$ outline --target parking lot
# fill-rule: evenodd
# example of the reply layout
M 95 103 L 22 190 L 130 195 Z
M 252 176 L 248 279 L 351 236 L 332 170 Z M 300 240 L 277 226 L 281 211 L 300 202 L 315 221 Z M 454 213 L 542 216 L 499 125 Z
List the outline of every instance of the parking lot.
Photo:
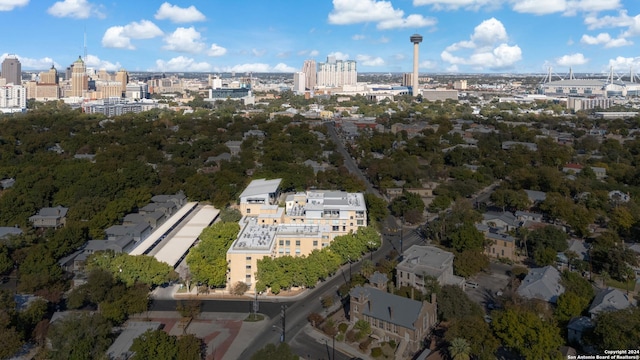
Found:
M 490 265 L 490 272 L 479 274 L 468 280 L 478 284 L 478 287 L 474 288 L 467 286 L 465 291 L 470 298 L 475 302 L 481 305 L 486 309 L 489 304 L 492 303 L 496 296 L 496 293 L 505 289 L 510 279 L 509 272 L 512 266 L 505 264 L 492 262 Z

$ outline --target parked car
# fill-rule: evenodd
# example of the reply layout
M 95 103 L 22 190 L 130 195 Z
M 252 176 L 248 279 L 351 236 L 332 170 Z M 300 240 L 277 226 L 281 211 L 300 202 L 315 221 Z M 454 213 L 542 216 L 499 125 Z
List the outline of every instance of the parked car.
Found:
M 479 284 L 477 282 L 471 281 L 466 281 L 465 286 L 471 288 L 473 288 L 474 289 L 479 287 Z

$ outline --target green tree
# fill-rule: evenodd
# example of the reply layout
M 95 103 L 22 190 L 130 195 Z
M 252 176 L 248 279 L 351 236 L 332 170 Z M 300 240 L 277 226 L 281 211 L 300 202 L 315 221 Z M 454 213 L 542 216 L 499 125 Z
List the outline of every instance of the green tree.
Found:
M 492 360 L 496 358 L 495 354 L 500 344 L 494 335 L 488 323 L 480 316 L 473 315 L 453 320 L 450 325 L 445 334 L 445 339 L 450 342 L 457 338 L 461 338 L 466 340 L 470 346 L 470 355 L 472 355 L 480 360 Z
M 449 354 L 452 360 L 469 360 L 470 358 L 471 348 L 468 342 L 463 338 L 454 338 L 450 343 L 448 349 Z
M 504 310 L 492 312 L 493 318 L 491 325 L 497 337 L 501 340 L 504 345 L 518 352 L 526 359 L 555 359 L 559 357 L 559 353 L 558 349 L 563 343 L 559 330 L 556 325 L 540 317 L 536 312 L 524 308 L 512 307 Z
M 367 207 L 367 211 L 369 219 L 369 223 L 375 222 L 376 223 L 380 223 L 388 216 L 389 212 L 387 203 L 382 199 L 372 194 L 367 193 L 363 196 L 365 196 L 365 200 Z
M 290 348 L 288 344 L 283 342 L 277 345 L 271 343 L 266 345 L 265 347 L 259 350 L 251 356 L 251 360 L 299 360 L 299 356 L 294 353 Z
M 52 348 L 50 358 L 54 360 L 73 359 L 81 360 L 85 359 L 89 360 L 101 358 L 104 354 L 112 341 L 111 324 L 107 321 L 99 314 L 77 313 L 63 319 L 52 324 L 49 331 L 49 336 Z
M 128 286 L 132 286 L 137 282 L 141 282 L 146 284 L 151 287 L 177 280 L 178 276 L 174 269 L 169 265 L 151 256 L 143 255 L 134 256 L 126 253 L 115 253 L 111 251 L 93 253 L 87 260 L 86 268 L 90 271 L 96 269 L 102 269 L 111 273 L 116 280 L 121 281 Z
M 178 337 L 177 342 L 177 360 L 200 360 L 205 358 L 206 354 L 206 345 L 203 340 L 199 338 L 192 334 L 189 334 Z
M 438 304 L 438 317 L 444 321 L 448 321 L 458 319 L 462 319 L 473 316 L 482 317 L 483 312 L 479 305 L 473 302 L 460 287 L 453 285 L 446 285 L 442 286 L 439 294 L 437 294 Z
M 170 360 L 177 359 L 178 351 L 177 340 L 175 336 L 168 335 L 164 330 L 149 330 L 133 340 L 133 344 L 131 346 L 131 351 L 135 353 L 131 358 L 135 360 L 160 359 Z
M 633 306 L 626 309 L 614 311 L 606 311 L 601 313 L 597 316 L 595 321 L 596 325 L 591 340 L 601 352 L 607 349 L 636 349 L 639 343 L 640 335 L 640 308 Z
M 236 238 L 239 231 L 239 223 L 231 223 L 219 222 L 203 230 L 200 236 L 200 240 L 199 244 L 191 249 L 187 255 L 186 260 L 194 280 L 202 282 L 211 287 L 223 287 L 226 283 L 226 253 L 232 243 Z
M 556 318 L 560 324 L 567 324 L 572 317 L 579 316 L 585 310 L 589 303 L 589 301 L 584 299 L 572 292 L 565 291 L 565 293 L 561 294 L 558 298 L 556 307 L 554 313 Z
M 13 265 L 14 265 L 13 261 L 9 255 L 9 253 L 8 249 L 6 245 L 0 243 L 0 275 L 7 273 L 9 270 L 13 269 Z

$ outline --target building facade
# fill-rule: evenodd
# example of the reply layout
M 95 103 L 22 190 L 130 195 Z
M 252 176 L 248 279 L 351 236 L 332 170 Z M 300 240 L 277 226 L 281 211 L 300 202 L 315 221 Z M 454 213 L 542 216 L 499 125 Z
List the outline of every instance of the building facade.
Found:
M 279 190 L 281 179 L 268 180 L 259 179 L 251 182 L 240 196 L 240 211 L 243 217 L 240 223 L 241 229 L 238 236 L 227 252 L 227 260 L 228 266 L 227 283 L 230 288 L 237 282 L 245 282 L 251 289 L 255 289 L 257 261 L 268 256 L 274 258 L 282 256 L 304 256 L 329 245 L 335 237 L 358 231 L 359 226 L 367 226 L 367 213 L 363 194 L 338 191 L 309 191 L 287 195 L 284 200 L 285 207 L 279 206 L 278 202 L 281 197 Z
M 326 87 L 338 87 L 348 85 L 357 85 L 357 76 L 356 61 L 350 60 L 336 60 L 334 56 L 329 56 L 326 62 L 318 64 L 317 79 L 317 86 Z
M 80 56 L 72 65 L 71 74 L 71 90 L 69 96 L 72 97 L 83 97 L 84 92 L 88 90 L 88 77 L 86 74 L 86 67 L 84 62 Z
M 304 72 L 296 72 L 297 73 L 294 73 L 293 81 L 294 79 L 293 92 L 296 94 L 302 94 L 305 92 L 306 86 L 305 80 L 306 76 Z
M 0 86 L 0 112 L 5 113 L 11 113 L 22 112 L 26 111 L 27 94 L 26 90 L 22 85 L 18 85 L 8 84 L 9 85 Z
M 304 65 L 303 63 L 302 71 L 305 75 L 305 85 L 306 89 L 313 90 L 317 83 L 317 66 L 315 60 L 305 60 Z
M 453 266 L 454 254 L 433 246 L 423 246 L 413 245 L 403 253 L 403 259 L 396 267 L 396 278 L 398 287 L 407 286 L 412 286 L 424 292 L 429 277 L 434 278 L 441 285 L 456 285 L 462 287 L 464 286 L 464 278 L 457 276 L 453 274 Z
M 405 348 L 412 353 L 418 352 L 422 345 L 422 340 L 428 336 L 437 322 L 437 307 L 435 293 L 431 297 L 431 302 L 414 300 L 391 294 L 377 288 L 357 286 L 350 291 L 350 310 L 349 317 L 352 324 L 360 320 L 368 322 L 371 326 L 373 337 L 377 337 L 384 341 L 394 340 L 402 348 L 402 343 L 406 344 Z
M 21 70 L 21 64 L 18 58 L 14 55 L 8 55 L 3 61 L 1 66 L 1 70 L 0 77 L 5 79 L 7 84 L 21 85 L 22 81 Z

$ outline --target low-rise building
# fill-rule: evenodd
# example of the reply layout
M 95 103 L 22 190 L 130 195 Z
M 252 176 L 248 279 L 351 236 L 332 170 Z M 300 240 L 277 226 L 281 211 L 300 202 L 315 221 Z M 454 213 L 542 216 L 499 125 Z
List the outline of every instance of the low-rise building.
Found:
M 69 209 L 60 205 L 55 207 L 48 207 L 40 209 L 36 215 L 29 217 L 29 220 L 35 228 L 56 228 L 64 226 L 66 222 L 66 215 Z
M 532 268 L 516 291 L 521 296 L 528 299 L 536 299 L 555 304 L 558 298 L 565 290 L 564 286 L 560 283 L 561 276 L 558 270 L 552 266 L 548 266 L 541 268 Z
M 425 246 L 413 245 L 403 253 L 403 259 L 396 267 L 396 278 L 398 287 L 407 286 L 412 286 L 424 292 L 425 288 L 426 277 L 432 277 L 436 279 L 440 285 L 456 285 L 462 287 L 464 286 L 464 278 L 457 276 L 453 274 L 453 266 L 454 254 L 433 246 Z
M 356 286 L 350 292 L 350 310 L 349 317 L 352 324 L 362 319 L 371 325 L 372 336 L 384 341 L 394 340 L 398 344 L 398 348 L 404 348 L 413 353 L 417 352 L 421 348 L 422 340 L 430 333 L 437 322 L 437 307 L 435 294 L 432 294 L 431 302 L 414 300 L 388 293 L 382 290 L 371 287 Z
M 597 315 L 603 312 L 607 312 L 625 309 L 635 304 L 633 302 L 628 295 L 617 289 L 613 288 L 609 288 L 607 289 L 603 289 L 597 293 L 589 309 L 589 313 L 592 319 L 596 319 Z

